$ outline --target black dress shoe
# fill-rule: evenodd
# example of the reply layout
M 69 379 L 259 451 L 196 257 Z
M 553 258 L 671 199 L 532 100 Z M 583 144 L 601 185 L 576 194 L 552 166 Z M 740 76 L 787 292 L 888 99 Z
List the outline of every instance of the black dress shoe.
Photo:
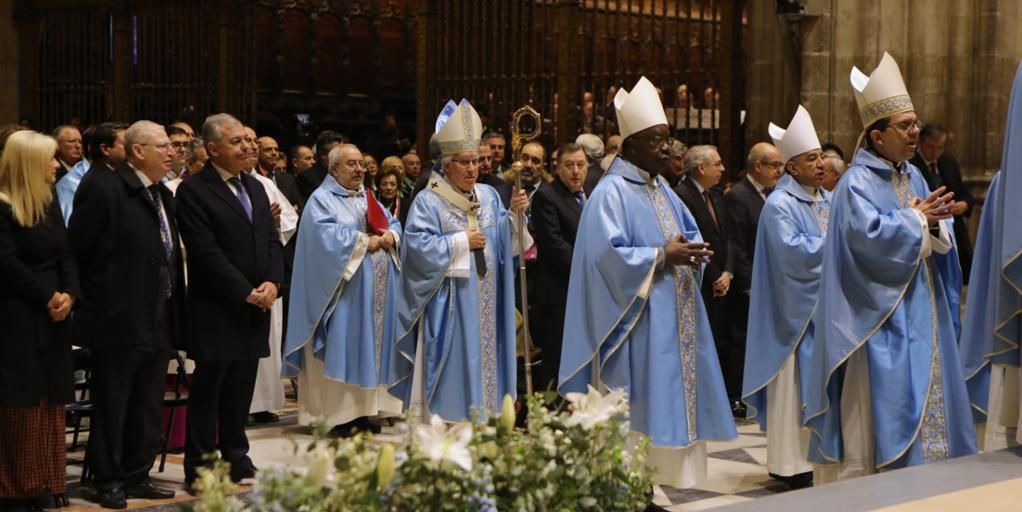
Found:
M 97 502 L 102 508 L 113 509 L 127 509 L 127 498 L 123 491 L 119 488 L 113 488 L 108 490 L 100 492 L 97 497 Z
M 737 400 L 732 402 L 731 406 L 733 415 L 734 418 L 745 419 L 747 415 L 747 409 L 745 405 L 740 401 Z
M 247 478 L 254 478 L 256 475 L 257 469 L 251 461 L 247 459 L 231 465 L 230 474 L 230 478 L 233 483 L 238 483 Z
M 168 499 L 175 497 L 175 492 L 169 489 L 156 486 L 151 480 L 147 479 L 146 480 L 124 488 L 124 494 L 129 498 L 137 498 L 157 500 Z
M 279 422 L 279 415 L 269 411 L 264 411 L 260 412 L 254 413 L 250 415 L 252 423 L 259 424 L 263 424 L 274 423 Z

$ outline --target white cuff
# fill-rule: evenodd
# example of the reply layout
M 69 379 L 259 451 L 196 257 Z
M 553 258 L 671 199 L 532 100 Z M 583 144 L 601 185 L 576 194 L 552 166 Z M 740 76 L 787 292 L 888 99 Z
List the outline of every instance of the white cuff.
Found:
M 518 216 L 515 212 L 511 211 L 509 213 L 512 232 L 512 246 L 513 256 L 520 256 L 521 254 L 520 247 L 524 247 L 526 252 L 527 251 L 532 248 L 535 243 L 528 229 L 520 229 L 518 225 Z M 524 236 L 524 244 L 519 244 L 519 236 Z
M 351 255 L 342 275 L 342 281 L 349 281 L 360 266 L 367 252 L 368 248 L 369 235 L 365 233 L 359 233 L 358 241 L 356 242 L 356 246 Z
M 918 210 L 913 208 L 912 210 L 920 224 L 920 228 L 922 232 L 922 237 L 919 258 L 921 259 L 929 257 L 932 253 L 932 249 L 929 232 L 929 227 L 924 214 Z
M 655 270 L 662 270 L 665 266 L 665 249 L 661 247 L 658 247 L 656 257 Z
M 949 230 L 947 228 L 944 221 L 940 221 L 938 224 L 939 228 L 939 237 L 935 237 L 930 233 L 932 251 L 941 254 L 947 254 L 952 249 L 953 245 Z
M 394 239 L 394 248 L 399 248 L 400 246 L 401 236 L 399 232 L 394 230 L 389 230 L 389 232 L 393 235 Z
M 653 281 L 655 273 L 657 269 L 657 265 L 655 264 L 651 266 L 638 291 L 638 296 L 643 299 L 648 299 L 649 295 L 651 291 Z
M 470 265 L 470 260 L 469 255 L 470 253 L 467 233 L 463 231 L 453 235 L 450 239 L 451 240 L 452 252 L 451 258 L 452 262 L 445 275 L 447 277 L 456 277 L 465 278 L 469 277 Z

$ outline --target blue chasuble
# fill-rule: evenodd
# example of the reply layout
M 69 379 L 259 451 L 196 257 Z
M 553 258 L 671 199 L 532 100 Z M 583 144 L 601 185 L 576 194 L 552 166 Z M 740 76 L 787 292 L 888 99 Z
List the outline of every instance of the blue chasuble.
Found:
M 753 267 L 748 332 L 753 333 L 747 340 L 742 397 L 750 407 L 749 418 L 757 418 L 762 430 L 768 429 L 767 404 L 767 387 L 777 376 L 788 357 L 795 353 L 801 404 L 805 403 L 814 330 L 812 316 L 816 306 L 823 258 L 823 243 L 826 235 L 830 205 L 830 193 L 820 188 L 820 196 L 812 197 L 790 174 L 785 174 L 765 203 L 758 224 Z
M 401 250 L 402 284 L 397 300 L 397 351 L 392 358 L 388 376 L 391 394 L 403 400 L 406 408 L 411 404 L 412 372 L 418 335 L 423 337 L 425 376 L 425 398 L 429 412 L 449 421 L 468 420 L 473 409 L 484 415 L 498 413 L 504 394 L 516 395 L 515 312 L 511 222 L 494 188 L 476 183 L 474 193 L 478 200 L 470 211 L 464 211 L 440 195 L 431 182 L 415 199 L 408 214 Z M 448 271 L 454 263 L 454 236 L 469 228 L 470 215 L 475 216 L 479 229 L 486 236 L 485 255 L 486 272 L 481 278 L 477 272 L 475 258 L 469 257 L 470 265 L 467 277 L 448 276 Z
M 977 452 L 963 370 L 956 343 L 959 332 L 958 314 L 961 278 L 956 250 L 921 258 L 923 240 L 930 235 L 909 203 L 930 193 L 919 171 L 906 161 L 897 171 L 891 164 L 868 150 L 860 149 L 834 192 L 824 252 L 818 304 L 813 320 L 815 335 L 807 397 L 806 424 L 811 430 L 809 460 L 825 465 L 843 460 L 840 401 L 847 359 L 857 350 L 866 349 L 869 382 L 877 468 L 894 468 L 938 461 Z M 941 221 L 950 233 L 951 222 Z
M 364 388 L 373 388 L 385 384 L 381 377 L 381 370 L 390 361 L 393 344 L 393 313 L 400 278 L 396 252 L 381 250 L 368 253 L 367 205 L 364 187 L 356 192 L 345 189 L 328 175 L 320 187 L 312 193 L 303 211 L 297 243 L 291 290 L 284 355 L 285 359 L 284 377 L 296 376 L 304 364 L 305 345 L 311 343 L 312 355 L 324 362 L 324 373 L 328 378 Z M 401 224 L 384 209 L 390 223 L 389 229 L 400 236 Z
M 985 423 L 988 406 L 991 364 L 1013 367 L 1021 366 L 1019 344 L 1022 339 L 1022 240 L 1022 205 L 1019 201 L 1022 188 L 1022 89 L 1022 64 L 1016 72 L 1008 113 L 1001 169 L 993 178 L 986 197 L 976 241 L 969 293 L 960 347 L 963 357 L 976 422 Z
M 700 291 L 701 269 L 685 266 L 657 268 L 658 251 L 679 234 L 691 241 L 702 241 L 695 219 L 661 176 L 653 178 L 620 156 L 614 160 L 583 209 L 575 245 L 568 294 L 559 381 L 559 392 L 585 392 L 588 384 L 598 388 L 623 389 L 629 397 L 631 429 L 648 435 L 656 446 L 683 447 L 697 441 L 732 439 L 737 434 Z

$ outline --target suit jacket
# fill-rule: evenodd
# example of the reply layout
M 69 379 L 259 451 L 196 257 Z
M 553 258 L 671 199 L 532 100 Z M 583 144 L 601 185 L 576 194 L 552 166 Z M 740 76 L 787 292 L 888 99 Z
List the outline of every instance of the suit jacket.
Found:
M 963 284 L 968 284 L 972 258 L 972 244 L 968 233 L 967 220 L 975 205 L 975 199 L 968 187 L 964 184 L 958 162 L 952 157 L 946 154 L 941 155 L 937 161 L 938 175 L 934 175 L 918 151 L 909 162 L 919 168 L 931 191 L 935 190 L 941 186 L 946 186 L 949 191 L 954 193 L 954 201 L 965 201 L 968 207 L 963 214 L 954 216 L 953 221 L 953 227 L 960 264 L 963 272 Z
M 265 191 L 261 183 L 245 172 L 239 176 L 252 204 L 252 221 L 248 218 L 239 200 L 211 164 L 207 163 L 201 171 L 181 183 L 177 191 L 178 213 L 182 236 L 188 252 L 189 284 L 189 306 L 193 329 L 187 347 L 190 357 L 198 361 L 237 361 L 268 356 L 269 314 L 246 302 L 248 295 L 264 281 L 280 285 L 284 277 L 282 249 Z
M 705 295 L 707 289 L 712 290 L 712 285 L 725 270 L 735 275 L 735 252 L 726 212 L 722 193 L 719 188 L 713 186 L 709 189 L 711 201 L 715 211 L 717 222 L 713 221 L 703 197 L 692 180 L 686 179 L 675 188 L 676 192 L 692 213 L 695 218 L 704 242 L 710 243 L 710 248 L 714 253 L 709 264 L 705 267 L 702 286 Z
M 300 192 L 298 186 L 297 182 L 294 176 L 287 172 L 273 171 L 271 178 L 280 191 L 289 201 L 293 205 L 298 205 L 297 209 L 300 214 L 300 209 L 304 207 L 305 199 Z
M 536 304 L 566 305 L 573 250 L 582 211 L 577 199 L 558 178 L 552 182 L 543 184 L 532 198 L 532 220 L 538 252 L 538 258 L 536 264 L 536 275 L 537 289 L 544 290 L 535 297 Z
M 83 294 L 78 303 L 76 318 L 80 344 L 98 350 L 126 349 L 166 350 L 180 347 L 187 319 L 183 262 L 180 248 L 174 196 L 164 185 L 159 184 L 159 192 L 174 244 L 168 261 L 161 238 L 160 219 L 148 191 L 131 166 L 126 161 L 111 171 L 92 172 L 90 179 L 83 181 L 75 196 L 74 210 L 68 224 L 69 241 L 81 273 Z M 161 292 L 161 279 L 170 279 L 172 294 L 168 301 Z
M 313 166 L 300 173 L 295 180 L 297 185 L 298 191 L 303 200 L 303 204 L 322 183 L 328 173 L 325 163 L 317 161 Z
M 77 299 L 81 296 L 75 262 L 68 247 L 63 218 L 55 197 L 48 208 L 44 219 L 33 227 L 24 227 L 17 222 L 8 203 L 0 201 L 0 309 L 0 406 L 37 406 L 44 395 L 50 404 L 63 404 L 74 400 L 73 362 L 67 324 L 70 320 L 53 322 L 46 306 L 55 291 L 68 293 Z
M 596 161 L 589 164 L 586 179 L 583 186 L 583 190 L 586 192 L 587 196 L 592 193 L 599 181 L 605 173 L 605 171 L 601 166 L 599 161 Z
M 735 247 L 735 281 L 731 287 L 734 291 L 743 293 L 751 288 L 751 282 L 757 230 L 760 214 L 765 202 L 755 187 L 747 178 L 743 178 L 731 188 L 729 192 L 724 196 L 724 203 L 729 223 L 733 231 L 732 237 Z

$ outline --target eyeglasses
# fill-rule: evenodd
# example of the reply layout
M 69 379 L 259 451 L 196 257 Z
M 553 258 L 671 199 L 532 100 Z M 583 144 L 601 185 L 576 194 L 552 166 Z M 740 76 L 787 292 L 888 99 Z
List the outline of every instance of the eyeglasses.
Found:
M 474 159 L 452 159 L 452 162 L 457 163 L 458 165 L 466 167 L 471 166 L 478 166 L 480 162 L 479 157 Z
M 169 143 L 157 144 L 145 143 L 141 143 L 138 145 L 143 146 L 151 146 L 161 151 L 165 151 L 169 148 L 171 147 L 171 143 L 167 142 Z
M 907 133 L 912 128 L 921 129 L 922 123 L 917 119 L 910 119 L 894 124 L 889 125 L 888 128 L 894 128 L 898 131 L 902 133 Z
M 646 142 L 650 148 L 659 149 L 665 145 L 669 146 L 673 145 L 676 141 L 673 137 L 667 136 L 656 135 L 648 139 Z
M 184 141 L 177 141 L 175 142 L 171 142 L 170 144 L 173 148 L 178 149 L 184 148 L 188 146 L 188 142 Z

